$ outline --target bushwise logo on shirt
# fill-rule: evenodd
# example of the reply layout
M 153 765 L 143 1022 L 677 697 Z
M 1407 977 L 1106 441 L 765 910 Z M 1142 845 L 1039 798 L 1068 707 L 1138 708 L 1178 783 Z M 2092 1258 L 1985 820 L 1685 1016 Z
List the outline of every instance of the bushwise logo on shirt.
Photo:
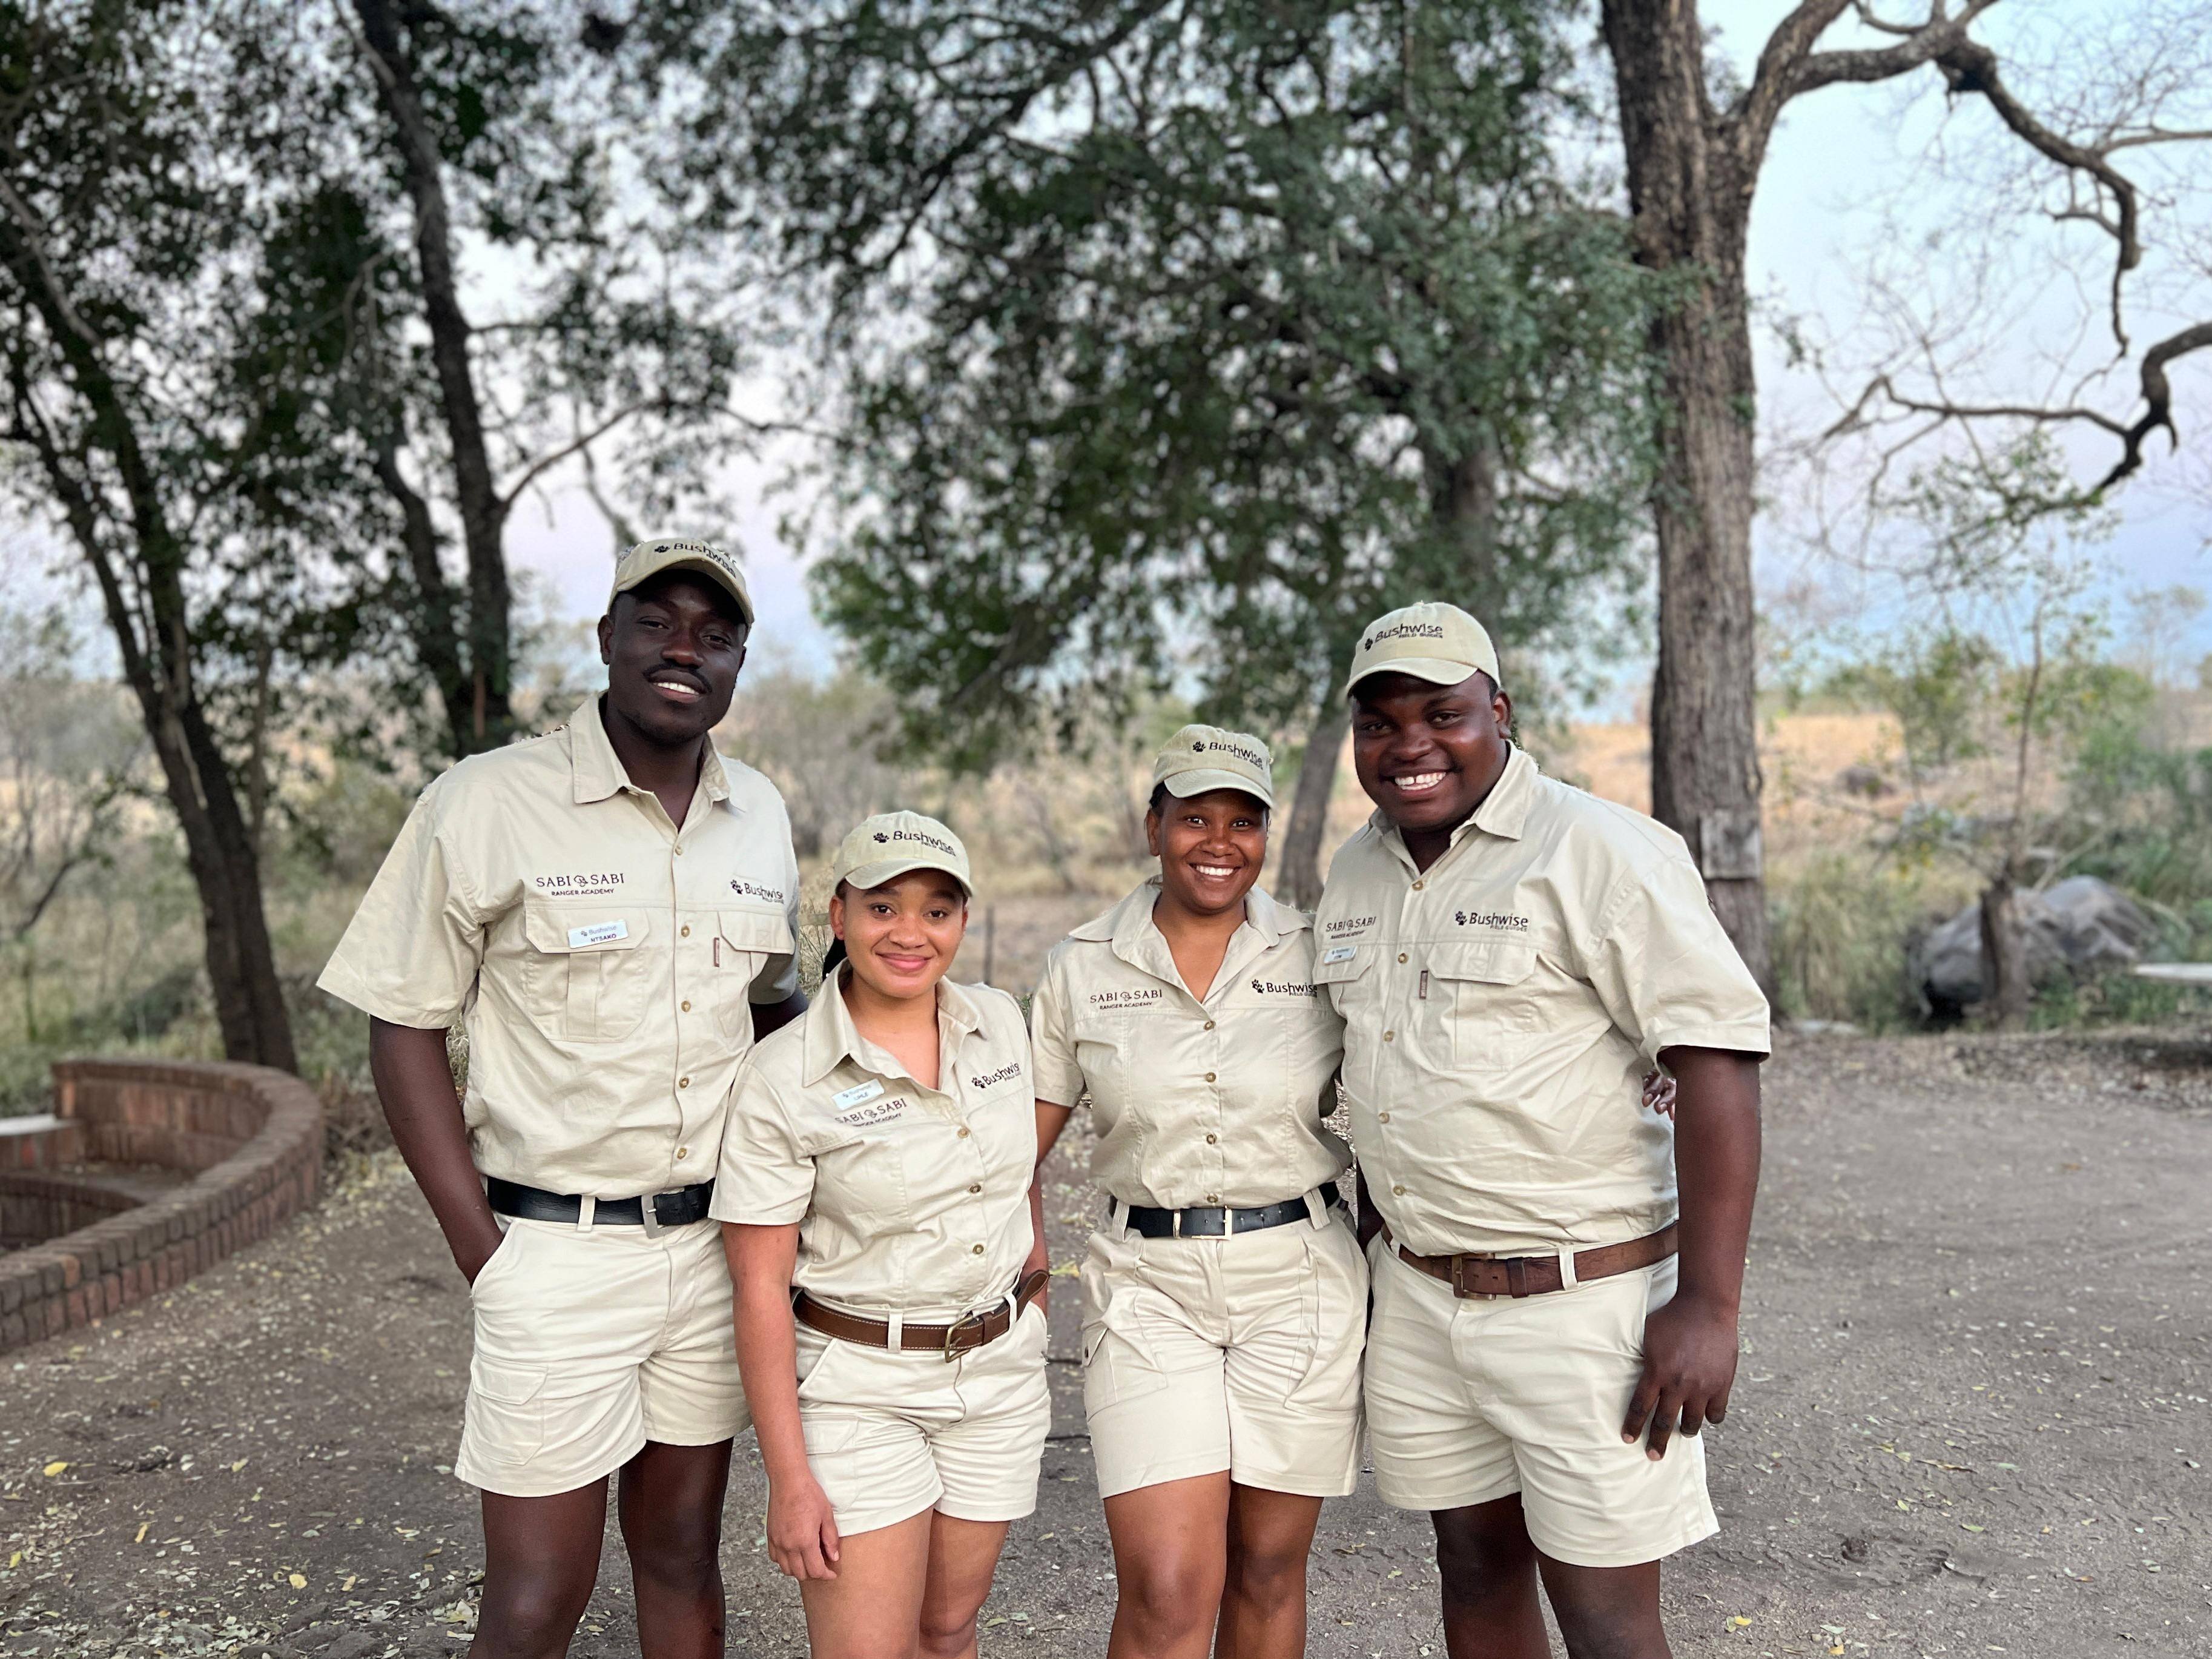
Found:
M 1361 931 L 1374 924 L 1377 918 L 1374 914 L 1334 920 L 1326 924 L 1324 929 L 1326 934 L 1332 936 Z
M 1526 932 L 1529 926 L 1528 918 L 1523 916 L 1501 912 L 1455 911 L 1453 915 L 1458 925 Z
M 969 1081 L 970 1088 L 980 1091 L 1017 1078 L 1022 1075 L 1022 1068 L 1017 1061 L 994 1071 L 973 1077 Z
M 1160 986 L 1109 991 L 1091 993 L 1089 997 L 1090 1005 L 1096 1009 L 1109 1009 L 1156 1004 L 1164 1000 L 1164 991 Z
M 625 880 L 623 873 L 617 871 L 582 871 L 578 872 L 536 874 L 530 878 L 535 890 L 548 896 L 570 896 L 608 892 L 623 885 Z
M 1364 639 L 1360 648 L 1363 652 L 1372 651 L 1380 642 L 1392 638 L 1410 637 L 1441 640 L 1445 637 L 1445 629 L 1439 624 L 1409 622 L 1399 623 L 1389 628 L 1378 630 Z
M 780 906 L 784 902 L 784 894 L 781 888 L 771 887 L 741 878 L 732 878 L 729 882 L 730 890 L 741 896 L 760 899 Z
M 1316 995 L 1317 988 L 1315 985 L 1274 982 L 1255 979 L 1249 981 L 1250 987 L 1255 993 L 1265 996 L 1274 995 L 1312 997 Z

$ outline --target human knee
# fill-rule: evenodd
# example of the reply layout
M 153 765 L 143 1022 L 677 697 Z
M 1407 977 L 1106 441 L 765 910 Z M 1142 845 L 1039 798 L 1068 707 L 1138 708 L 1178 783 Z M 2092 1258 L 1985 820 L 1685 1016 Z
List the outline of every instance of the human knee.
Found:
M 1118 1591 L 1121 1610 L 1152 1642 L 1166 1642 L 1213 1624 L 1224 1586 L 1219 1571 L 1193 1561 L 1170 1558 L 1142 1563 L 1135 1571 L 1123 1573 Z
M 488 1654 L 504 1659 L 508 1656 L 533 1656 L 563 1651 L 588 1602 L 591 1587 L 588 1578 L 580 1587 L 574 1575 L 535 1571 L 504 1574 L 487 1582 L 478 1616 L 479 1639 Z
M 1228 1567 L 1228 1589 L 1247 1601 L 1272 1606 L 1304 1593 L 1310 1549 L 1303 1540 L 1276 1542 L 1245 1540 L 1232 1551 Z
M 653 1538 L 629 1540 L 633 1574 L 666 1588 L 705 1590 L 720 1583 L 720 1540 L 715 1528 L 689 1527 L 667 1533 L 657 1533 Z
M 974 1649 L 977 1638 L 977 1613 L 971 1611 L 963 1617 L 955 1617 L 951 1612 L 925 1607 L 920 1624 L 919 1653 L 927 1659 L 956 1659 Z
M 1554 1610 L 1559 1619 L 1569 1659 L 1666 1659 L 1669 1652 L 1656 1612 L 1614 1608 L 1571 1610 L 1554 1601 Z
M 1475 1601 L 1534 1582 L 1537 1554 L 1522 1526 L 1494 1518 L 1474 1520 L 1458 1516 L 1448 1520 L 1439 1515 L 1435 1524 L 1438 1567 L 1443 1594 L 1448 1601 Z

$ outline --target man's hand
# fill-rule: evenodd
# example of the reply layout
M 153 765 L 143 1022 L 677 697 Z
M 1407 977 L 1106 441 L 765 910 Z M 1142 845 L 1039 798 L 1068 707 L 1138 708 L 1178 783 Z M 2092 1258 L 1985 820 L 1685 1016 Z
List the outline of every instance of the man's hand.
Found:
M 1050 1259 L 1048 1252 L 1041 1237 L 1024 1263 L 1018 1282 L 1025 1282 L 1032 1273 L 1042 1272 L 1047 1275 L 1035 1299 L 1035 1305 L 1042 1312 L 1048 1313 Z
M 1724 1418 L 1738 1362 L 1736 1311 L 1680 1295 L 1649 1315 L 1645 1325 L 1644 1371 L 1632 1398 L 1622 1429 L 1623 1442 L 1633 1443 L 1649 1430 L 1647 1455 L 1654 1461 L 1662 1458 L 1674 1432 L 1695 1436 L 1707 1422 L 1719 1424 Z
M 1677 1091 L 1676 1080 L 1664 1070 L 1656 1068 L 1645 1075 L 1642 1087 L 1641 1102 L 1644 1108 L 1670 1119 L 1674 1116 Z
M 449 1238 L 449 1245 L 458 1266 L 471 1287 L 503 1241 L 506 1234 L 495 1221 L 490 1221 L 488 1234 L 478 1236 L 472 1231 L 465 1243 Z
M 840 1539 L 831 1505 L 818 1482 L 808 1473 L 771 1485 L 765 1528 L 772 1559 L 778 1569 L 795 1579 L 834 1580 L 839 1555 Z

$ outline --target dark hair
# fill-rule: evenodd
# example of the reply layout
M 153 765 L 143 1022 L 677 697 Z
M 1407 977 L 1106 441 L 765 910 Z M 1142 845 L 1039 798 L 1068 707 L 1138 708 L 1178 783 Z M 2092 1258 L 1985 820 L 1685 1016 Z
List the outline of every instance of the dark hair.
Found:
M 845 940 L 834 936 L 823 956 L 820 970 L 820 981 L 826 983 L 837 968 L 848 959 Z

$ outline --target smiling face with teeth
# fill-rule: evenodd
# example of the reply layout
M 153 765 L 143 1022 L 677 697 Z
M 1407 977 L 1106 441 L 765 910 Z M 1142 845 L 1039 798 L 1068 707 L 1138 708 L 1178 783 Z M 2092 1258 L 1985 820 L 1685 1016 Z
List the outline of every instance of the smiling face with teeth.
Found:
M 617 595 L 598 626 L 602 658 L 610 671 L 606 704 L 611 715 L 652 747 L 672 751 L 698 744 L 727 711 L 744 656 L 747 630 L 731 596 L 717 585 L 693 574 L 675 570 Z
M 1401 833 L 1418 866 L 1424 869 L 1449 845 L 1450 833 L 1474 812 L 1500 777 L 1510 753 L 1510 700 L 1488 676 L 1479 670 L 1455 686 L 1442 686 L 1404 674 L 1381 673 L 1362 680 L 1353 689 L 1353 759 L 1362 788 Z
M 1154 802 L 1146 817 L 1148 847 L 1160 862 L 1164 900 L 1194 916 L 1212 917 L 1240 909 L 1262 869 L 1267 849 L 1267 811 L 1255 797 L 1237 790 L 1218 789 L 1185 797 L 1175 796 L 1164 784 L 1155 790 Z

